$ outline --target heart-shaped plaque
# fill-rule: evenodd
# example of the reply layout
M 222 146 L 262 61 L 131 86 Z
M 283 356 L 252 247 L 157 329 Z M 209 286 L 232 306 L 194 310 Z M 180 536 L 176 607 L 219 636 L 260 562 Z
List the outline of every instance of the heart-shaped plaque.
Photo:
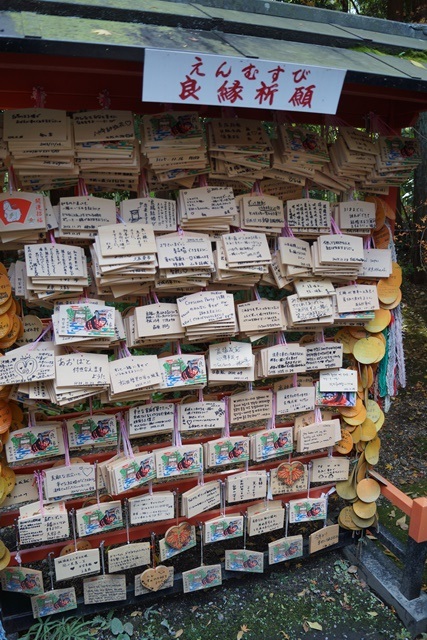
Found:
M 291 487 L 300 479 L 304 476 L 305 470 L 305 466 L 300 462 L 296 461 L 291 463 L 285 462 L 279 465 L 277 469 L 277 473 L 278 479 L 282 482 L 287 486 Z
M 169 570 L 167 566 L 160 565 L 155 568 L 146 569 L 141 575 L 140 579 L 142 586 L 151 591 L 157 591 L 165 584 L 168 579 L 169 575 Z
M 165 534 L 165 541 L 168 546 L 176 550 L 180 550 L 186 546 L 187 546 L 191 539 L 191 534 L 192 528 L 190 524 L 185 522 L 178 526 L 174 526 L 168 529 Z

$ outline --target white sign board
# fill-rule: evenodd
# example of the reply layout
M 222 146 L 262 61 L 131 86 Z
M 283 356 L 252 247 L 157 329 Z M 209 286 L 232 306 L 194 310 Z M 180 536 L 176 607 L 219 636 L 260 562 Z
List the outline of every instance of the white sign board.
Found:
M 160 49 L 146 49 L 145 54 L 142 98 L 143 102 L 153 102 L 226 106 L 260 108 L 330 114 L 335 114 L 346 73 L 346 69 L 336 69 L 250 58 L 242 58 L 209 54 L 175 51 Z

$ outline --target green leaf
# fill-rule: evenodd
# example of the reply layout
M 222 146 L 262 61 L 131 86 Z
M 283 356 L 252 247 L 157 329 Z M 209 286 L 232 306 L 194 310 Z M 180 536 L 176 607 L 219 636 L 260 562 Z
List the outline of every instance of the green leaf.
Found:
M 120 619 L 116 618 L 113 618 L 111 622 L 110 628 L 113 635 L 117 635 L 123 632 L 123 625 Z
M 124 624 L 124 631 L 130 636 L 133 634 L 134 628 L 132 623 L 130 622 L 128 622 Z

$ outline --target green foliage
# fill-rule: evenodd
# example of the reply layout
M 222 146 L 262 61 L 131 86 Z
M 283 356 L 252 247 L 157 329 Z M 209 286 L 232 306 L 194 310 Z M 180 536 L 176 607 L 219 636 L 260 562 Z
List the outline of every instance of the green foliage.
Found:
M 20 640 L 87 640 L 95 634 L 97 629 L 107 629 L 109 623 L 107 619 L 100 616 L 95 616 L 92 620 L 86 620 L 81 617 L 55 618 L 48 617 L 44 619 L 40 619 L 33 625 Z

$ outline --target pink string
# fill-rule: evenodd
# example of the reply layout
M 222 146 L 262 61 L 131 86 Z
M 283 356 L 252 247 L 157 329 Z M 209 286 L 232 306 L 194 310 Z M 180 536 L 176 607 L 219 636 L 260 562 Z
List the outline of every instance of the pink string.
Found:
M 204 484 L 204 474 L 203 469 L 199 472 L 198 477 L 198 486 L 203 486 Z
M 102 109 L 106 110 L 111 108 L 111 99 L 109 91 L 106 88 L 99 93 L 98 97 L 98 101 Z
M 252 187 L 251 191 L 251 195 L 255 194 L 260 195 L 262 195 L 262 192 L 259 180 L 255 180 Z
M 199 389 L 198 396 L 198 401 L 200 402 L 204 402 L 203 389 Z
M 82 196 L 87 196 L 89 195 L 88 192 L 84 179 L 80 177 L 78 180 L 77 191 L 78 191 L 77 195 Z
M 135 458 L 129 438 L 127 431 L 125 422 L 122 414 L 119 415 L 120 429 L 122 438 L 123 450 L 127 458 Z
M 368 115 L 370 126 L 370 131 L 379 133 L 381 135 L 387 136 L 391 135 L 395 136 L 396 134 L 394 130 L 378 115 L 373 112 L 369 112 Z
M 270 430 L 275 428 L 276 424 L 276 418 L 277 402 L 276 395 L 273 391 L 272 402 L 272 415 L 270 420 L 269 421 L 267 429 Z
M 330 233 L 333 234 L 343 235 L 342 232 L 333 218 L 331 216 L 331 229 Z
M 179 430 L 178 415 L 178 404 L 176 403 L 174 407 L 174 420 L 173 441 L 173 446 L 177 447 L 181 447 L 182 446 L 182 442 L 181 435 Z
M 261 299 L 261 297 L 256 286 L 254 286 L 253 290 L 254 296 L 257 301 L 260 301 Z
M 64 445 L 65 463 L 67 467 L 71 466 L 69 443 L 67 425 L 65 418 L 62 422 L 62 432 Z
M 182 355 L 182 352 L 180 342 L 181 341 L 177 340 L 177 355 Z
M 9 193 L 12 194 L 12 192 L 17 190 L 16 175 L 13 167 L 12 164 L 9 168 L 8 172 L 9 186 Z
M 33 343 L 29 348 L 28 351 L 32 351 L 46 334 L 52 329 L 52 324 L 51 321 L 47 327 Z
M 205 174 L 199 176 L 199 187 L 206 187 L 208 186 L 207 175 Z
M 53 230 L 50 230 L 48 234 L 49 242 L 53 244 L 57 244 L 56 243 L 55 235 Z
M 320 410 L 319 407 L 316 407 L 314 413 L 314 420 L 316 424 L 322 422 L 322 415 Z
M 293 387 L 296 388 L 298 387 L 298 377 L 297 373 L 294 373 L 293 376 Z
M 132 355 L 127 346 L 126 342 L 122 341 L 121 343 L 120 341 L 120 351 L 125 355 L 120 357 L 131 357 Z
M 43 494 L 43 480 L 44 472 L 42 471 L 36 471 L 34 472 L 35 480 L 36 485 L 37 483 L 38 492 L 38 496 L 40 507 L 40 511 L 41 515 L 45 515 L 44 503 Z
M 223 437 L 230 437 L 230 433 L 229 412 L 229 407 L 228 398 L 226 395 L 223 399 L 224 404 L 225 408 L 225 419 L 223 433 Z
M 324 118 L 325 125 L 329 127 L 336 127 L 343 126 L 347 127 L 351 126 L 350 124 L 341 118 L 335 115 L 325 115 Z
M 295 237 L 293 232 L 291 228 L 289 227 L 287 223 L 286 222 L 282 230 L 281 235 L 283 237 Z
M 151 295 L 153 299 L 155 304 L 159 304 L 159 300 L 157 295 L 155 291 L 151 291 Z
M 138 196 L 142 198 L 147 198 L 150 196 L 146 177 L 146 172 L 145 168 L 142 168 L 138 181 Z
M 371 248 L 373 239 L 372 240 L 372 236 L 367 236 L 364 240 L 364 249 L 367 250 Z
M 31 99 L 35 100 L 35 107 L 38 108 L 44 108 L 45 106 L 46 99 L 47 95 L 43 87 L 38 86 L 34 86 L 32 90 Z

